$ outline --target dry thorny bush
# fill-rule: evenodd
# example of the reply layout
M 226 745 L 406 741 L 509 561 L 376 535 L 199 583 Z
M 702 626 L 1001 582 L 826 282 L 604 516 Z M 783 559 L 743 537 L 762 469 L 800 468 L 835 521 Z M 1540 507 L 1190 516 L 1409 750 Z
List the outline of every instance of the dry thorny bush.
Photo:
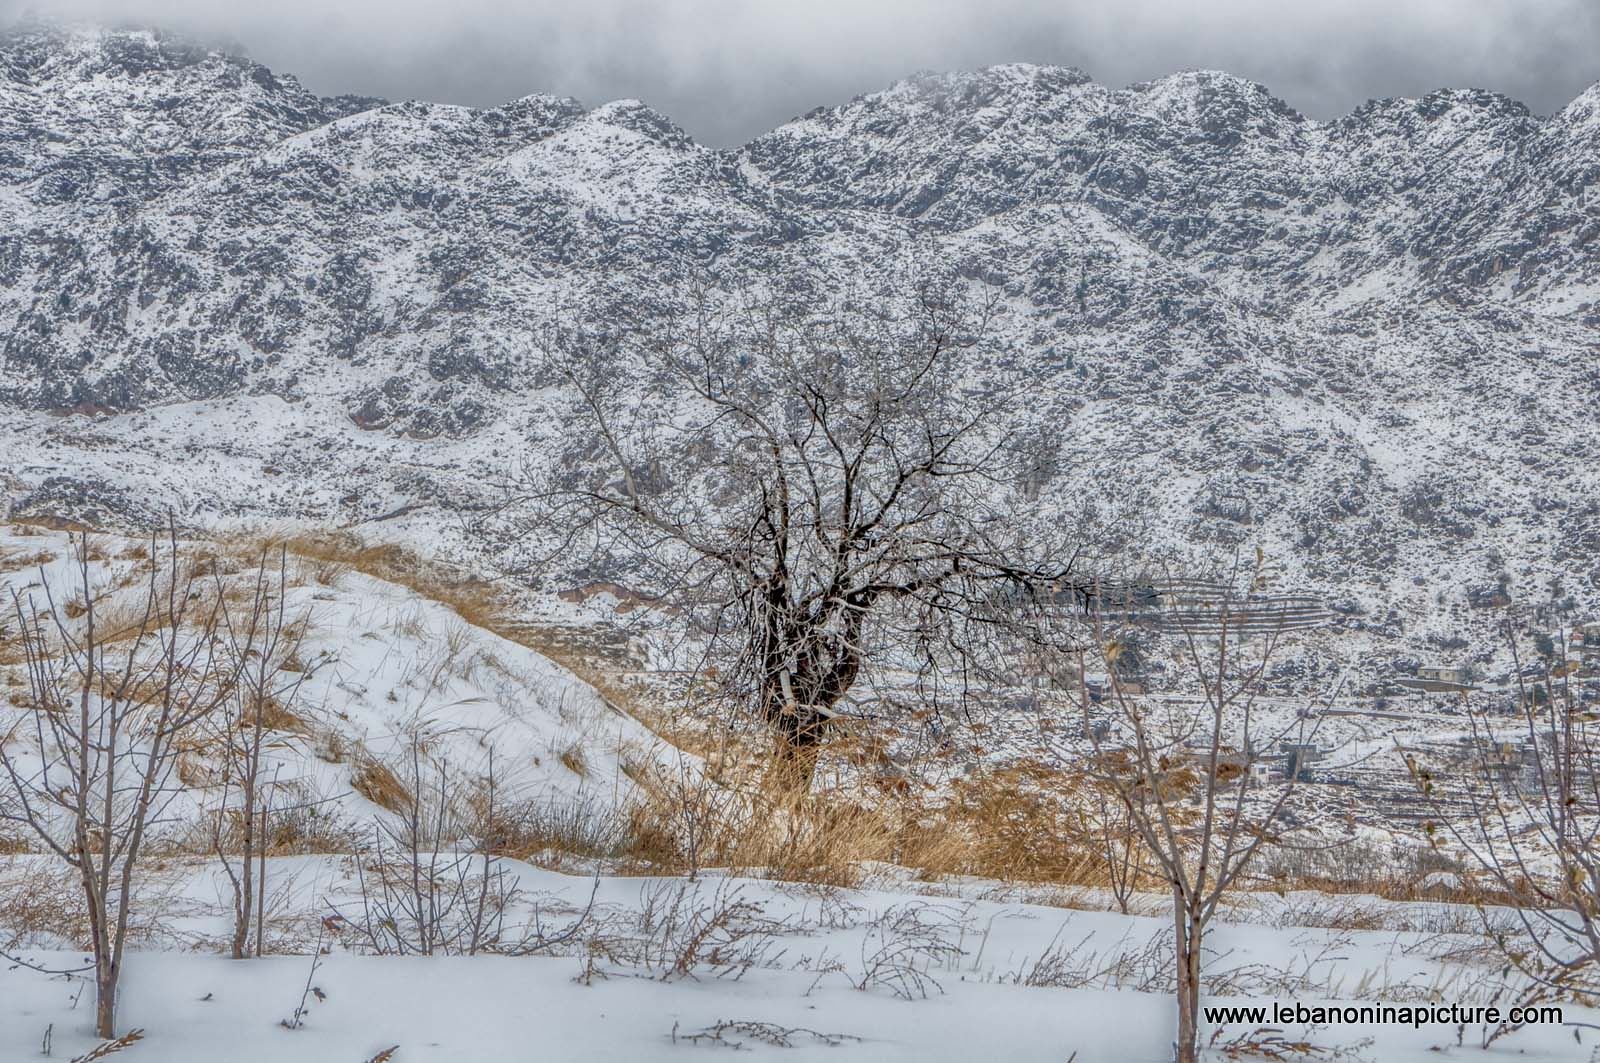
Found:
M 651 880 L 641 888 L 637 907 L 609 908 L 595 913 L 574 948 L 584 963 L 577 980 L 586 984 L 620 966 L 662 981 L 707 976 L 737 980 L 754 967 L 778 967 L 783 953 L 778 943 L 783 934 L 799 932 L 791 922 L 768 916 L 765 903 L 748 897 L 745 886 L 720 878 L 714 884 L 687 880 Z
M 696 1032 L 682 1032 L 675 1022 L 670 1035 L 673 1044 L 714 1045 L 738 1050 L 747 1047 L 747 1042 L 754 1042 L 774 1047 L 790 1048 L 799 1043 L 812 1043 L 833 1047 L 849 1042 L 862 1042 L 862 1038 L 851 1035 L 824 1032 L 802 1027 L 785 1027 L 768 1022 L 745 1020 L 721 1020 Z

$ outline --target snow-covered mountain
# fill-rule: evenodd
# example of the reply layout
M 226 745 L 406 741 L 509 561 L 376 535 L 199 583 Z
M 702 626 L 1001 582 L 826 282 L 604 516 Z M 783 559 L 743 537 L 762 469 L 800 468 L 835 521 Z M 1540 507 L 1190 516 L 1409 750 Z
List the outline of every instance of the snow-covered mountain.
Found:
M 345 526 L 385 519 L 384 534 L 433 537 L 464 554 L 479 549 L 451 511 L 480 498 L 494 469 L 556 453 L 567 397 L 552 385 L 533 338 L 555 321 L 644 329 L 686 300 L 690 281 L 797 277 L 827 289 L 916 260 L 1004 295 L 1000 335 L 1041 398 L 1018 422 L 1061 436 L 1067 461 L 1037 503 L 1070 512 L 1090 499 L 1145 496 L 1163 541 L 1262 546 L 1292 584 L 1329 595 L 1356 625 L 1412 654 L 1463 653 L 1449 607 L 1505 589 L 1523 602 L 1571 596 L 1579 613 L 1600 614 L 1600 84 L 1548 119 L 1492 92 L 1457 90 L 1371 103 L 1329 124 L 1309 120 L 1256 84 L 1218 72 L 1185 73 L 1117 90 L 1070 69 L 1017 65 L 909 79 L 839 107 L 819 109 L 734 150 L 708 150 L 644 104 L 529 97 L 490 110 L 312 95 L 290 77 L 154 33 L 22 26 L 0 38 L 0 475 L 14 513 L 140 520 L 172 503 L 194 520 L 291 518 Z

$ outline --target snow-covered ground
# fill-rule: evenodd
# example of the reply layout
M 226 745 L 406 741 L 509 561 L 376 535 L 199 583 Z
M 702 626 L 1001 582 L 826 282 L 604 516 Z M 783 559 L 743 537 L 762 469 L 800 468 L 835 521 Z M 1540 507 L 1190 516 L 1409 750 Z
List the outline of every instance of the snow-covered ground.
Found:
M 856 891 L 704 876 L 700 880 L 573 877 L 517 864 L 518 883 L 557 937 L 589 910 L 574 938 L 530 956 L 380 957 L 345 951 L 351 939 L 330 934 L 313 971 L 310 953 L 234 962 L 209 951 L 139 951 L 129 962 L 121 1008 L 124 1026 L 145 1029 L 145 1040 L 125 1058 L 199 1063 L 360 1062 L 395 1044 L 397 1061 L 636 1060 L 719 1058 L 733 1041 L 774 1058 L 882 1061 L 1159 1061 L 1170 1058 L 1172 1006 L 1167 918 L 976 898 L 995 892 L 975 885 L 931 890 L 886 872 L 880 889 Z M 1470 910 L 1292 893 L 1247 900 L 1211 936 L 1207 975 L 1217 989 L 1205 1003 L 1487 1003 L 1498 985 L 1495 960 L 1480 950 Z M 1551 1024 L 1524 1029 L 1481 1051 L 1478 1030 L 1443 1025 L 1284 1027 L 1284 1033 L 1345 1058 L 1403 1062 L 1444 1058 L 1566 1061 L 1589 1058 L 1570 1030 Z M 11 966 L 0 974 L 0 1060 L 34 1059 L 49 1028 L 58 1059 L 91 1046 L 92 990 L 80 982 Z M 275 862 L 271 875 L 295 878 L 302 900 L 348 901 L 354 883 L 342 858 Z M 208 875 L 201 869 L 186 881 L 191 912 L 168 927 L 179 938 L 223 929 L 219 917 L 204 915 Z M 733 908 L 739 913 L 676 970 L 691 933 L 683 915 Z M 78 953 L 26 952 L 33 961 L 73 966 Z M 1313 925 L 1347 920 L 1389 929 L 1349 930 Z M 1600 1013 L 1567 1008 L 1565 1020 L 1594 1022 Z M 1237 1023 L 1222 1030 L 1218 1044 L 1253 1030 Z M 308 1008 L 299 1029 L 286 1029 L 304 995 Z M 1052 898 L 1092 907 L 1093 895 Z M 1142 907 L 1158 912 L 1161 899 L 1147 896 Z

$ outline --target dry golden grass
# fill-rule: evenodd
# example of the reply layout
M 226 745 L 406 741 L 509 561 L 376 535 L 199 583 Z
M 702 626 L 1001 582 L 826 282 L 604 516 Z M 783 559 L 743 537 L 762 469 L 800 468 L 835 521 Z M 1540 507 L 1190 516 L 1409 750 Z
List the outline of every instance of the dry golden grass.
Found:
M 1081 798 L 1063 786 L 1062 772 L 1032 761 L 963 778 L 953 786 L 951 802 L 939 810 L 934 826 L 945 842 L 933 856 L 912 863 L 925 871 L 963 874 L 1013 881 L 1062 885 L 1103 885 L 1103 870 L 1092 824 L 1083 816 Z
M 97 638 L 102 644 L 111 645 L 154 635 L 159 630 L 171 626 L 172 617 L 150 607 L 142 595 L 135 594 L 124 598 L 102 599 L 96 603 L 94 622 L 98 632 Z
M 354 829 L 335 814 L 319 810 L 317 805 L 300 805 L 268 815 L 267 854 L 274 856 L 318 854 L 344 854 L 357 851 L 362 843 L 356 839 Z
M 676 872 L 714 865 L 785 880 L 844 886 L 860 884 L 866 866 L 880 862 L 913 869 L 928 878 L 961 875 L 1045 884 L 1102 885 L 1107 877 L 1084 821 L 1071 812 L 1071 805 L 1037 785 L 1044 773 L 1033 766 L 989 773 L 963 782 L 951 799 L 935 804 L 922 799 L 920 789 L 891 787 L 866 793 L 840 788 L 821 789 L 798 798 L 772 765 L 729 762 L 718 780 L 688 776 L 625 760 L 623 769 L 638 786 L 629 813 L 628 856 L 647 866 Z
M 70 869 L 51 861 L 18 861 L 7 866 L 0 880 L 0 945 L 8 949 L 33 942 L 64 938 L 76 948 L 87 948 L 90 937 L 88 911 L 83 894 Z
M 56 555 L 46 550 L 29 551 L 25 550 L 0 551 L 0 572 L 10 572 L 36 568 L 51 563 Z
M 351 785 L 353 790 L 374 804 L 389 811 L 398 813 L 410 806 L 413 797 L 410 792 L 392 770 L 380 762 L 369 757 L 364 757 L 356 764 L 351 776 Z
M 670 707 L 618 677 L 626 669 L 615 646 L 585 630 L 517 621 L 512 606 L 493 584 L 426 561 L 404 547 L 369 543 L 350 533 L 242 536 L 220 540 L 188 560 L 223 574 L 249 572 L 281 544 L 293 560 L 292 582 L 332 586 L 352 572 L 395 583 L 451 608 L 463 621 L 533 650 L 561 664 L 673 746 L 699 757 L 710 779 L 667 778 L 651 761 L 624 759 L 623 770 L 637 789 L 623 806 L 590 800 L 529 802 L 485 829 L 499 853 L 521 856 L 561 854 L 623 861 L 624 869 L 654 872 L 720 865 L 786 879 L 843 885 L 860 881 L 863 865 L 882 860 L 931 877 L 962 875 L 1020 883 L 1082 887 L 1109 886 L 1104 847 L 1072 781 L 1053 765 L 1027 762 L 966 777 L 936 800 L 908 774 L 886 771 L 886 750 L 868 735 L 830 744 L 830 760 L 850 764 L 852 784 L 819 777 L 815 792 L 800 799 L 770 777 L 771 751 L 760 731 L 736 735 L 714 721 Z M 1327 894 L 1374 893 L 1396 900 L 1467 900 L 1467 889 L 1419 888 L 1417 869 L 1389 864 L 1355 876 L 1313 866 L 1281 868 L 1251 885 L 1274 890 L 1313 889 Z M 273 703 L 262 720 L 269 730 L 310 734 L 315 755 L 334 764 L 355 758 L 352 788 L 378 806 L 394 811 L 407 807 L 412 797 L 392 771 L 340 737 Z M 144 619 L 142 595 L 130 594 L 98 611 L 99 624 L 117 637 L 133 637 Z M 100 556 L 149 561 L 148 544 L 91 538 L 91 551 Z M 576 742 L 557 753 L 559 761 L 580 777 L 590 773 L 587 752 Z M 0 571 L 37 564 L 52 556 L 42 551 L 13 551 L 0 557 Z M 197 749 L 178 767 L 186 783 L 203 784 L 205 752 Z M 18 641 L 0 628 L 0 666 L 20 662 Z M 466 651 L 464 628 L 445 633 L 446 664 Z M 1176 791 L 1195 786 L 1194 772 L 1180 765 L 1164 782 Z M 224 593 L 236 599 L 241 589 L 225 580 Z M 420 613 L 395 623 L 421 626 Z M 304 662 L 290 659 L 286 670 L 304 669 Z M 286 839 L 282 845 L 320 844 Z
M 0 625 L 0 667 L 23 665 L 27 659 L 27 647 L 19 631 Z
M 581 745 L 575 743 L 561 750 L 558 755 L 558 761 L 570 771 L 581 778 L 588 776 L 589 769 L 586 755 Z
M 614 860 L 638 859 L 637 844 L 628 812 L 598 794 L 588 793 L 571 796 L 543 796 L 499 805 L 491 811 L 481 795 L 475 795 L 470 811 L 475 815 L 471 833 L 480 838 L 488 851 L 496 855 L 535 862 L 559 868 L 567 858 Z
M 179 781 L 183 786 L 192 790 L 203 790 L 215 784 L 220 779 L 220 770 L 216 767 L 215 750 L 208 744 L 188 740 L 180 744 L 175 759 L 175 771 Z
M 277 699 L 269 696 L 263 699 L 240 723 L 241 728 L 248 728 L 254 724 L 254 714 L 259 713 L 262 728 L 269 731 L 300 734 L 310 734 L 313 729 L 311 723 Z

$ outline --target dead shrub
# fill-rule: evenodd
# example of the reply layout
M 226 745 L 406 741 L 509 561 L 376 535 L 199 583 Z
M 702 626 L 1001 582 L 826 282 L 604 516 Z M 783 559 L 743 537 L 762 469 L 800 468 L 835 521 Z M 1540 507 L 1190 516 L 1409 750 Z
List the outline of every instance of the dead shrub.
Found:
M 82 891 L 76 887 L 72 873 L 64 867 L 42 860 L 23 859 L 13 862 L 0 877 L 0 943 L 6 952 L 21 948 L 66 944 L 73 949 L 87 948 L 91 935 L 88 909 Z
M 779 935 L 789 928 L 786 922 L 766 916 L 764 903 L 744 897 L 744 887 L 722 878 L 708 888 L 691 881 L 662 881 L 642 889 L 639 922 L 642 935 L 636 943 L 635 963 L 655 971 L 659 981 L 698 977 L 701 972 L 738 981 L 751 968 L 776 965 L 783 952 L 776 946 Z
M 295 806 L 273 813 L 268 817 L 264 852 L 273 856 L 350 853 L 360 847 L 356 829 L 335 812 L 322 810 L 315 804 Z
M 476 818 L 470 829 L 481 838 L 486 851 L 494 855 L 546 864 L 563 856 L 604 859 L 619 859 L 633 855 L 638 845 L 630 812 L 592 792 L 572 796 L 548 794 L 516 802 L 504 802 L 490 814 L 481 798 L 473 798 L 473 811 Z

